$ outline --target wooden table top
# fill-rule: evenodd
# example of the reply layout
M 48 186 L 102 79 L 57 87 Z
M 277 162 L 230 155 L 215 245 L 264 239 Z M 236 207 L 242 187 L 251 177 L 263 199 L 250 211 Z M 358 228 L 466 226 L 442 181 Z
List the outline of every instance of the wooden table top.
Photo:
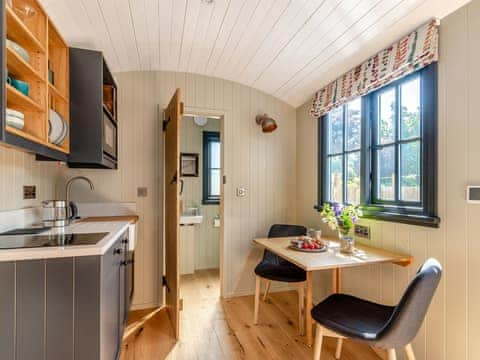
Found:
M 127 221 L 133 224 L 137 223 L 139 220 L 139 216 L 137 215 L 125 215 L 121 216 L 109 216 L 93 217 L 89 217 L 81 219 L 80 222 L 95 222 L 114 221 Z
M 332 245 L 326 252 L 316 253 L 307 253 L 289 249 L 290 241 L 295 238 L 288 237 L 286 238 L 266 238 L 254 239 L 253 242 L 265 248 L 305 270 L 310 271 L 338 268 L 354 267 L 356 266 L 380 263 L 392 263 L 403 266 L 407 266 L 412 262 L 413 258 L 409 255 L 396 253 L 385 250 L 356 243 L 355 247 L 358 251 L 352 255 L 343 254 L 340 250 L 339 243 L 331 239 L 327 239 Z

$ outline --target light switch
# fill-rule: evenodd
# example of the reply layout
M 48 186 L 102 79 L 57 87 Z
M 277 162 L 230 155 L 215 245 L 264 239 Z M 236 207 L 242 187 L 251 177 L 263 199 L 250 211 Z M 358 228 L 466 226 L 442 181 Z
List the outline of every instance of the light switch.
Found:
M 137 197 L 147 197 L 148 192 L 147 187 L 138 187 L 137 190 Z
M 236 196 L 239 197 L 245 197 L 247 192 L 246 188 L 240 187 L 236 189 Z

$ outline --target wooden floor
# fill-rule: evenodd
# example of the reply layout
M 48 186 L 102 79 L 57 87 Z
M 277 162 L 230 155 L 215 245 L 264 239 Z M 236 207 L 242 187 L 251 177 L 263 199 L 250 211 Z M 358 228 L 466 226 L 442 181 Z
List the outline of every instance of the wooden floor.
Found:
M 259 325 L 253 325 L 253 295 L 223 300 L 219 300 L 219 278 L 217 270 L 203 270 L 191 275 L 181 276 L 181 295 L 183 299 L 183 309 L 180 320 L 180 341 L 175 344 L 165 311 L 161 311 L 149 321 L 150 333 L 146 328 L 141 350 L 137 344 L 135 353 L 142 354 L 134 360 L 142 359 L 146 360 L 161 359 L 175 360 L 236 359 L 312 359 L 312 349 L 306 346 L 304 337 L 298 335 L 297 324 L 297 296 L 295 292 L 272 293 L 266 301 L 260 304 Z M 345 344 L 341 360 L 359 360 L 380 359 L 368 346 L 347 340 Z M 335 342 L 327 337 L 322 354 L 322 360 L 333 360 Z

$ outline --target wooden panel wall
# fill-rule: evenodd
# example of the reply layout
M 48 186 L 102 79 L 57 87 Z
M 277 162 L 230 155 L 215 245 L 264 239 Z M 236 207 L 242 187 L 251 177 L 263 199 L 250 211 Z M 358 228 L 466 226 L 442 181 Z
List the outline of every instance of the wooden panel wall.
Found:
M 15 209 L 40 205 L 41 201 L 55 198 L 55 185 L 60 173 L 61 166 L 55 163 L 35 161 L 34 155 L 28 154 L 12 148 L 0 146 L 0 211 L 11 210 Z M 23 200 L 23 185 L 36 185 L 37 197 L 35 200 Z
M 345 291 L 377 301 L 393 304 L 398 300 L 408 282 L 423 261 L 429 257 L 436 257 L 444 267 L 444 276 L 430 309 L 426 320 L 414 342 L 417 359 L 442 360 L 480 359 L 480 293 L 477 276 L 480 259 L 480 243 L 478 239 L 478 223 L 480 219 L 480 206 L 467 204 L 465 198 L 465 188 L 467 184 L 480 184 L 480 143 L 478 139 L 480 124 L 477 114 L 480 76 L 478 61 L 480 54 L 480 44 L 477 37 L 480 32 L 480 0 L 476 0 L 442 20 L 440 32 L 439 91 L 439 212 L 442 222 L 439 229 L 434 229 L 384 222 L 368 221 L 372 234 L 371 243 L 378 246 L 410 253 L 415 257 L 415 261 L 407 270 L 393 265 L 379 265 L 357 270 L 349 270 L 344 273 Z M 308 115 L 309 102 L 297 109 L 297 172 L 304 174 L 297 182 L 297 192 L 299 196 L 297 211 L 299 222 L 310 225 L 321 225 L 320 215 L 311 209 L 316 200 L 317 136 L 317 122 Z M 323 282 L 318 282 L 316 297 L 320 299 L 327 294 L 330 283 L 327 275 L 319 275 Z
M 203 217 L 202 223 L 194 226 L 195 246 L 195 269 L 207 269 L 218 268 L 220 259 L 219 253 L 220 245 L 220 228 L 213 228 L 213 220 L 220 211 L 220 205 L 202 205 L 203 189 L 203 131 L 220 131 L 220 119 L 209 119 L 207 124 L 203 127 L 200 127 L 194 123 L 193 117 L 184 117 L 182 122 L 181 147 L 182 152 L 199 154 L 199 177 L 183 177 L 184 189 L 182 197 L 184 201 L 184 208 L 194 205 L 200 206 L 200 210 Z
M 89 175 L 96 187 L 94 194 L 81 181 L 72 187 L 72 199 L 86 201 L 131 201 L 136 203 L 140 217 L 136 258 L 136 292 L 134 302 L 137 307 L 155 306 L 159 297 L 159 275 L 163 268 L 161 256 L 162 250 L 162 225 L 163 152 L 163 140 L 157 106 L 165 106 L 177 87 L 181 87 L 186 109 L 225 113 L 224 137 L 225 141 L 225 170 L 228 180 L 225 190 L 226 219 L 225 236 L 225 245 L 228 250 L 225 257 L 225 295 L 252 293 L 254 288 L 253 269 L 262 252 L 251 245 L 252 237 L 266 235 L 270 225 L 276 222 L 295 222 L 296 194 L 295 156 L 296 150 L 295 109 L 274 97 L 248 87 L 228 81 L 198 75 L 169 72 L 128 72 L 115 74 L 119 84 L 120 162 L 118 171 L 64 169 L 62 187 L 66 178 L 78 174 Z M 263 134 L 255 122 L 255 115 L 268 112 L 278 121 L 279 129 L 271 134 Z M 148 187 L 148 197 L 137 198 L 136 189 L 139 185 Z M 247 188 L 247 197 L 237 198 L 234 193 L 237 186 Z

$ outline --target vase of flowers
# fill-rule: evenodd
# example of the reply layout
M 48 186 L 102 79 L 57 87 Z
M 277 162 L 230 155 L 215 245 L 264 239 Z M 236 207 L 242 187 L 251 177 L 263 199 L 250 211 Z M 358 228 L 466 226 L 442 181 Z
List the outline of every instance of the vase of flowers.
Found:
M 343 205 L 336 203 L 330 204 L 326 202 L 323 206 L 321 214 L 324 222 L 333 230 L 337 230 L 342 246 L 341 248 L 343 252 L 352 253 L 354 248 L 354 238 L 351 234 L 351 231 L 358 220 L 362 213 L 358 206 L 350 205 L 343 206 Z

